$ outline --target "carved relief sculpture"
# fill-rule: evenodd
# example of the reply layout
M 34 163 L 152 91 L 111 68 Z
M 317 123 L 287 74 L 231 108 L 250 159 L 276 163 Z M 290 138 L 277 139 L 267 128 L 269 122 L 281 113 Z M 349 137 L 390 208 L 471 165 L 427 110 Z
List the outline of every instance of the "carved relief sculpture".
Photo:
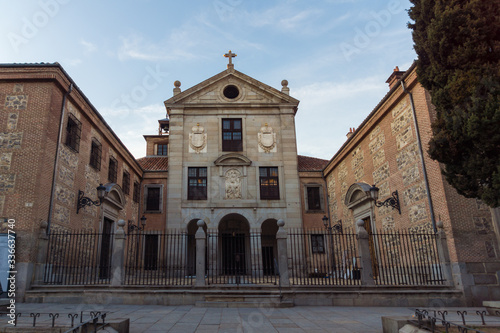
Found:
M 267 153 L 276 152 L 276 133 L 273 132 L 273 128 L 271 127 L 266 123 L 261 129 L 258 135 L 259 152 L 263 152 Z
M 238 170 L 234 169 L 231 169 L 226 172 L 225 183 L 225 199 L 241 199 L 241 174 Z
M 192 153 L 205 153 L 206 151 L 207 135 L 205 132 L 204 127 L 197 123 L 198 124 L 192 127 L 192 131 L 189 135 L 189 152 Z

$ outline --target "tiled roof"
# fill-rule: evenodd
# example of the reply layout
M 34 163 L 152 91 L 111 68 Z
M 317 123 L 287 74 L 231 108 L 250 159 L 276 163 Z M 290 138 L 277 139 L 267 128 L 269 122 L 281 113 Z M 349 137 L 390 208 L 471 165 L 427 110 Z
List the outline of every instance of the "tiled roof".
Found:
M 324 167 L 328 164 L 329 161 L 327 160 L 316 158 L 306 156 L 298 155 L 298 170 L 301 171 L 322 171 Z
M 167 171 L 168 169 L 168 157 L 162 156 L 149 156 L 137 159 L 137 161 L 145 171 Z

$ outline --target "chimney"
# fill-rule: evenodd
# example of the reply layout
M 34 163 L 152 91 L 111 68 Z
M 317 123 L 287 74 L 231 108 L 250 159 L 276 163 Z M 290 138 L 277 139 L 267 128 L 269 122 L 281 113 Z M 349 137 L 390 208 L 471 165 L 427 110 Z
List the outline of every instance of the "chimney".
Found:
M 393 72 L 386 82 L 387 83 L 389 84 L 390 89 L 392 89 L 395 84 L 400 80 L 405 73 L 405 71 L 400 71 L 398 66 L 396 66 Z
M 348 133 L 346 134 L 347 138 L 348 139 L 349 139 L 354 135 L 355 129 L 356 128 L 350 128 Z

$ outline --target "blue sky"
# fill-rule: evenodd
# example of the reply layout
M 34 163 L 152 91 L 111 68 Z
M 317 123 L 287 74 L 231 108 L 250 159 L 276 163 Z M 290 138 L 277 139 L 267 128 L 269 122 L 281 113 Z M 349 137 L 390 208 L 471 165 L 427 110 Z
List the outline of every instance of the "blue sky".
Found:
M 136 158 L 145 156 L 145 143 L 142 134 L 157 134 L 157 120 L 165 117 L 164 101 L 172 96 L 173 82 L 179 80 L 184 90 L 226 69 L 227 59 L 222 56 L 230 49 L 238 55 L 234 60 L 235 69 L 280 90 L 283 78 L 289 81 L 290 94 L 301 101 L 296 118 L 298 152 L 303 155 L 330 159 L 345 141 L 349 128 L 358 126 L 389 90 L 385 81 L 397 65 L 403 71 L 416 59 L 410 32 L 406 25 L 409 20 L 407 12 L 411 4 L 406 0 L 375 1 L 371 0 L 284 0 L 280 1 L 232 0 L 161 1 L 157 0 L 85 1 L 69 0 L 5 1 L 0 17 L 0 63 L 20 63 L 59 62 L 102 115 Z

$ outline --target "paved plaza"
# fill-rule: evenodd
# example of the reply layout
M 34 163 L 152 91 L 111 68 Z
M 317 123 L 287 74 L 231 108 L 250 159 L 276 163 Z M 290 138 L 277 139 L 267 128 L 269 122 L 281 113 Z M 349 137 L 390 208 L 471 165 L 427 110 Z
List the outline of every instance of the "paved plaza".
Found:
M 373 332 L 382 332 L 381 316 L 411 316 L 414 312 L 414 308 L 376 307 L 338 307 L 324 306 L 320 307 L 302 306 L 281 309 L 271 308 L 204 308 L 192 306 L 123 305 L 111 304 L 106 305 L 98 304 L 50 304 L 17 303 L 15 312 L 22 313 L 18 320 L 18 327 L 30 327 L 33 321 L 30 313 L 41 313 L 37 320 L 37 325 L 50 326 L 52 318 L 49 313 L 58 313 L 57 324 L 69 324 L 68 313 L 85 313 L 84 318 L 89 316 L 89 311 L 102 311 L 107 313 L 106 321 L 122 318 L 130 318 L 130 332 L 134 333 L 145 332 L 177 332 L 181 333 L 194 332 L 310 332 L 337 332 L 341 333 L 354 332 L 366 333 Z M 448 308 L 449 318 L 458 320 L 455 310 L 465 310 L 458 308 Z M 7 324 L 8 318 L 2 315 L 0 323 L 2 330 Z M 468 313 L 473 314 L 478 310 L 485 310 L 480 308 L 468 308 Z M 489 317 L 488 319 L 500 322 L 500 317 Z M 74 321 L 79 324 L 79 318 Z

